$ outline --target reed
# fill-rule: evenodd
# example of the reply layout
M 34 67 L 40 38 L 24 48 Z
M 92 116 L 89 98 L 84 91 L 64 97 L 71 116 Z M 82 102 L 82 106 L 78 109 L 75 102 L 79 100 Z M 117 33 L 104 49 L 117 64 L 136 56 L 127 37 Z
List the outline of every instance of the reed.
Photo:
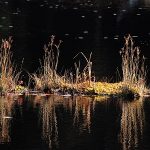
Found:
M 139 48 L 134 46 L 134 43 L 132 38 L 129 34 L 129 36 L 125 37 L 125 44 L 123 48 L 122 48 L 120 52 L 122 59 L 122 67 L 123 77 L 122 81 L 118 83 L 98 82 L 95 81 L 95 76 L 92 76 L 92 60 L 91 62 L 92 53 L 91 53 L 88 58 L 83 52 L 78 53 L 74 58 L 74 59 L 81 55 L 86 63 L 84 66 L 81 66 L 81 59 L 79 62 L 75 62 L 74 65 L 74 71 L 68 70 L 65 71 L 63 75 L 59 75 L 58 70 L 57 70 L 60 51 L 60 45 L 62 41 L 59 41 L 57 45 L 56 43 L 55 36 L 51 36 L 49 42 L 44 47 L 44 53 L 43 62 L 41 63 L 41 67 L 39 73 L 35 73 L 31 76 L 35 82 L 35 88 L 44 91 L 44 89 L 53 89 L 54 92 L 59 89 L 64 95 L 64 91 L 66 91 L 66 93 L 70 92 L 71 94 L 76 92 L 80 94 L 82 93 L 85 94 L 91 95 L 95 94 L 102 95 L 115 95 L 128 97 L 134 97 L 134 95 L 143 96 L 146 88 L 146 79 L 145 62 L 145 58 L 140 54 L 140 50 Z
M 11 37 L 7 38 L 9 39 L 2 39 L 2 41 L 0 49 L 0 84 L 1 92 L 12 92 L 15 88 L 19 78 L 21 71 L 19 72 L 18 73 L 15 66 L 14 68 L 14 64 L 12 60 L 12 56 L 13 56 L 11 51 L 11 47 L 12 41 L 13 41 Z
M 146 88 L 146 76 L 145 61 L 145 57 L 143 56 L 141 56 L 141 52 L 139 48 L 139 47 L 134 46 L 134 42 L 132 37 L 131 35 L 127 35 L 129 36 L 125 37 L 125 44 L 123 48 L 121 49 L 120 53 L 122 57 L 122 67 L 123 79 L 122 79 L 125 84 L 126 82 L 126 86 L 131 87 L 135 87 L 138 91 L 138 92 L 141 96 L 143 95 Z
M 44 54 L 43 61 L 39 70 L 40 70 L 39 73 L 35 73 L 32 75 L 31 75 L 33 79 L 35 82 L 35 88 L 37 89 L 44 90 L 45 88 L 52 89 L 58 88 L 65 89 L 63 88 L 71 89 L 75 89 L 79 91 L 83 88 L 83 82 L 85 87 L 85 83 L 87 84 L 86 86 L 90 86 L 92 77 L 91 72 L 92 65 L 91 58 L 92 52 L 90 55 L 89 59 L 81 52 L 77 54 L 74 58 L 78 56 L 80 54 L 84 57 L 87 63 L 83 68 L 82 70 L 80 67 L 80 62 L 78 63 L 75 62 L 74 67 L 75 65 L 75 73 L 72 71 L 66 70 L 63 75 L 59 75 L 57 70 L 59 57 L 60 51 L 59 49 L 62 42 L 61 39 L 56 45 L 55 36 L 51 36 L 49 41 L 47 45 L 46 43 L 44 46 Z
M 60 40 L 58 44 L 55 43 L 55 36 L 52 35 L 49 42 L 47 42 L 49 43 L 44 45 L 44 53 L 43 62 L 41 63 L 41 67 L 39 73 L 40 74 L 34 73 L 32 76 L 35 82 L 35 88 L 38 89 L 42 89 L 50 87 L 56 87 L 60 82 L 60 77 L 57 73 L 58 60 L 59 56 L 59 48 L 62 41 Z
M 84 67 L 81 71 L 79 71 L 80 69 L 80 61 L 78 66 L 76 62 L 75 65 L 76 74 L 75 72 L 76 75 L 75 82 L 77 85 L 81 85 L 81 83 L 84 83 L 84 86 L 86 82 L 87 86 L 91 86 L 92 78 L 96 79 L 94 78 L 96 77 L 92 77 L 92 60 L 91 62 L 92 53 L 90 53 L 89 60 L 83 52 L 81 52 L 77 54 L 74 58 L 76 57 L 80 54 L 84 57 L 86 61 L 86 65 Z

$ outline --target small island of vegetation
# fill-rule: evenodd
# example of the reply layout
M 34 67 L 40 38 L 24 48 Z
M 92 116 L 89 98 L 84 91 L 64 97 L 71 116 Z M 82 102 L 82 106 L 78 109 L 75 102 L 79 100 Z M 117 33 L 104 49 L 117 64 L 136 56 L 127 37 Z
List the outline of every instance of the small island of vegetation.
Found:
M 57 71 L 59 59 L 61 40 L 57 43 L 55 41 L 55 36 L 51 36 L 49 43 L 44 46 L 44 51 L 43 62 L 42 62 L 38 73 L 29 74 L 29 76 L 34 82 L 34 90 L 45 93 L 49 94 L 72 95 L 70 96 L 79 95 L 102 95 L 122 97 L 132 98 L 137 97 L 143 96 L 149 91 L 146 87 L 146 78 L 145 59 L 140 53 L 140 49 L 134 46 L 133 38 L 129 34 L 125 39 L 125 43 L 123 48 L 121 49 L 120 54 L 122 58 L 122 81 L 115 83 L 104 82 L 100 82 L 96 81 L 95 76 L 92 76 L 92 61 L 91 63 L 92 52 L 89 57 L 89 58 L 85 56 L 85 54 L 81 52 L 74 57 L 78 57 L 78 55 L 82 55 L 86 61 L 86 65 L 81 70 L 80 63 L 81 62 L 75 63 L 74 68 L 75 66 L 75 72 L 65 71 L 63 75 L 60 75 L 58 71 Z M 10 38 L 2 40 L 0 51 L 0 90 L 2 94 L 13 93 L 30 93 L 29 87 L 25 87 L 21 85 L 18 85 L 19 78 L 22 70 L 18 71 L 17 70 L 12 60 L 12 53 L 11 49 L 12 39 L 10 36 Z

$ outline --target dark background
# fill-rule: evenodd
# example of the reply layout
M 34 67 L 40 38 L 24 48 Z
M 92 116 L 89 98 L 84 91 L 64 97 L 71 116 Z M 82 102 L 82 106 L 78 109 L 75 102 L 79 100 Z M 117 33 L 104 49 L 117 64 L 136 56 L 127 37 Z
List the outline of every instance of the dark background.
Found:
M 43 45 L 48 42 L 50 35 L 56 35 L 56 42 L 61 39 L 63 42 L 60 48 L 59 68 L 58 71 L 63 73 L 65 69 L 73 68 L 74 62 L 73 57 L 80 51 L 84 52 L 88 58 L 92 51 L 93 72 L 96 76 L 97 80 L 108 78 L 108 80 L 114 81 L 119 77 L 116 75 L 118 69 L 121 75 L 121 58 L 118 51 L 123 47 L 124 38 L 127 34 L 131 34 L 135 40 L 135 45 L 140 47 L 142 53 L 146 58 L 146 64 L 148 69 L 150 64 L 149 59 L 150 55 L 149 51 L 150 47 L 150 24 L 149 20 L 150 14 L 150 2 L 145 0 L 130 0 L 126 1 L 120 0 L 101 0 L 97 1 L 77 0 L 72 1 L 66 0 L 59 0 L 58 1 L 48 0 L 0 0 L 0 35 L 2 39 L 12 35 L 14 40 L 12 50 L 13 50 L 15 62 L 19 66 L 23 58 L 24 58 L 23 68 L 31 73 L 37 70 L 40 65 L 38 60 L 43 58 Z M 80 58 L 84 65 L 85 60 L 81 57 Z

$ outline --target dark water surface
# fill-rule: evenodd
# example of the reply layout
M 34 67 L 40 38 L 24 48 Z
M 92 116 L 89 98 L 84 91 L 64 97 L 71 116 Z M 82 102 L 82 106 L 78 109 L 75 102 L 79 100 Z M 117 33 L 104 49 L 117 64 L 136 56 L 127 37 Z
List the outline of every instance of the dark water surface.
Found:
M 0 149 L 25 150 L 53 150 L 57 149 L 62 150 L 136 150 L 150 150 L 150 145 L 149 141 L 150 135 L 149 128 L 150 130 L 150 123 L 149 119 L 150 115 L 150 104 L 149 99 L 139 99 L 132 101 L 125 101 L 121 99 L 112 99 L 104 97 L 76 97 L 50 96 L 46 97 L 35 95 L 24 97 L 25 96 L 20 96 L 12 97 L 14 96 L 2 97 L 0 99 Z
M 115 80 L 117 68 L 120 70 L 121 64 L 121 59 L 118 51 L 123 47 L 124 40 L 124 36 L 130 33 L 134 38 L 136 45 L 140 46 L 141 49 L 146 58 L 146 63 L 149 69 L 150 63 L 149 59 L 150 55 L 149 51 L 150 47 L 150 24 L 149 20 L 150 16 L 150 4 L 149 0 L 130 0 L 126 1 L 120 0 L 97 0 L 93 1 L 89 0 L 76 0 L 72 1 L 66 0 L 59 0 L 55 1 L 51 0 L 0 0 L 0 33 L 1 37 L 13 36 L 14 41 L 13 46 L 14 54 L 16 63 L 20 64 L 23 57 L 24 59 L 23 69 L 33 72 L 39 67 L 39 58 L 42 59 L 43 50 L 43 46 L 52 34 L 56 36 L 57 42 L 60 38 L 63 42 L 60 51 L 59 72 L 63 71 L 73 66 L 73 58 L 78 52 L 82 51 L 88 56 L 92 51 L 93 71 L 98 80 L 104 77 Z
M 108 79 L 113 81 L 117 79 L 116 73 L 117 69 L 121 70 L 121 60 L 119 52 L 123 46 L 124 40 L 124 36 L 130 33 L 133 37 L 136 45 L 140 46 L 141 52 L 146 56 L 146 63 L 149 72 L 150 62 L 150 20 L 150 0 L 68 0 L 0 0 L 0 38 L 12 36 L 14 40 L 12 49 L 14 53 L 15 62 L 19 65 L 24 57 L 23 69 L 33 73 L 39 66 L 39 57 L 41 60 L 43 53 L 43 46 L 48 40 L 51 34 L 56 35 L 56 43 L 59 39 L 63 40 L 60 50 L 59 69 L 60 72 L 72 67 L 74 62 L 73 58 L 78 52 L 82 51 L 88 56 L 92 51 L 93 70 L 97 80 L 107 77 Z M 43 97 L 37 96 L 0 98 L 0 149 L 24 150 L 53 150 L 57 149 L 62 150 L 150 150 L 150 104 L 149 99 L 142 99 L 131 101 L 125 101 L 118 99 L 95 98 L 83 97 L 66 98 L 58 96 Z M 148 72 L 148 84 L 150 76 Z

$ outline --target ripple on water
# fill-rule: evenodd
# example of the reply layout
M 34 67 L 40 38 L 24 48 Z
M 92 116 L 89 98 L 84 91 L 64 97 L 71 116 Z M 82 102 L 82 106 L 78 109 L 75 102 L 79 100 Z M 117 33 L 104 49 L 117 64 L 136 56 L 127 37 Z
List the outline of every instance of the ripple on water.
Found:
M 126 12 L 128 10 L 123 9 L 122 12 Z
M 44 7 L 44 4 L 41 4 L 40 7 Z
M 98 16 L 98 19 L 102 19 L 102 16 Z
M 114 13 L 113 12 L 113 16 L 116 16 L 118 14 Z
M 7 5 L 8 3 L 8 1 L 3 2 Z
M 85 18 L 84 14 L 83 16 L 82 14 L 81 18 Z
M 56 4 L 55 7 L 59 7 L 61 5 Z
M 119 39 L 119 35 L 115 35 L 114 38 L 114 40 L 118 40 Z
M 14 15 L 18 15 L 20 13 L 16 12 L 11 13 Z
M 86 30 L 82 32 L 85 34 L 87 34 L 90 33 Z
M 11 25 L 9 25 L 9 28 L 13 28 L 13 26 Z
M 83 40 L 85 38 L 82 36 L 78 36 L 78 39 Z
M 106 36 L 102 38 L 106 39 L 105 40 L 109 38 Z
M 73 7 L 74 10 L 78 10 L 78 7 Z
M 53 6 L 51 5 L 48 7 L 51 9 L 53 9 Z
M 69 33 L 65 33 L 65 36 L 69 36 Z
M 0 18 L 4 20 L 7 18 L 4 16 L 2 17 Z
M 119 38 L 118 37 L 114 37 L 114 40 L 118 40 Z
M 98 13 L 98 10 L 93 10 L 94 13 Z
M 133 38 L 137 38 L 139 36 L 135 35 L 132 35 Z

